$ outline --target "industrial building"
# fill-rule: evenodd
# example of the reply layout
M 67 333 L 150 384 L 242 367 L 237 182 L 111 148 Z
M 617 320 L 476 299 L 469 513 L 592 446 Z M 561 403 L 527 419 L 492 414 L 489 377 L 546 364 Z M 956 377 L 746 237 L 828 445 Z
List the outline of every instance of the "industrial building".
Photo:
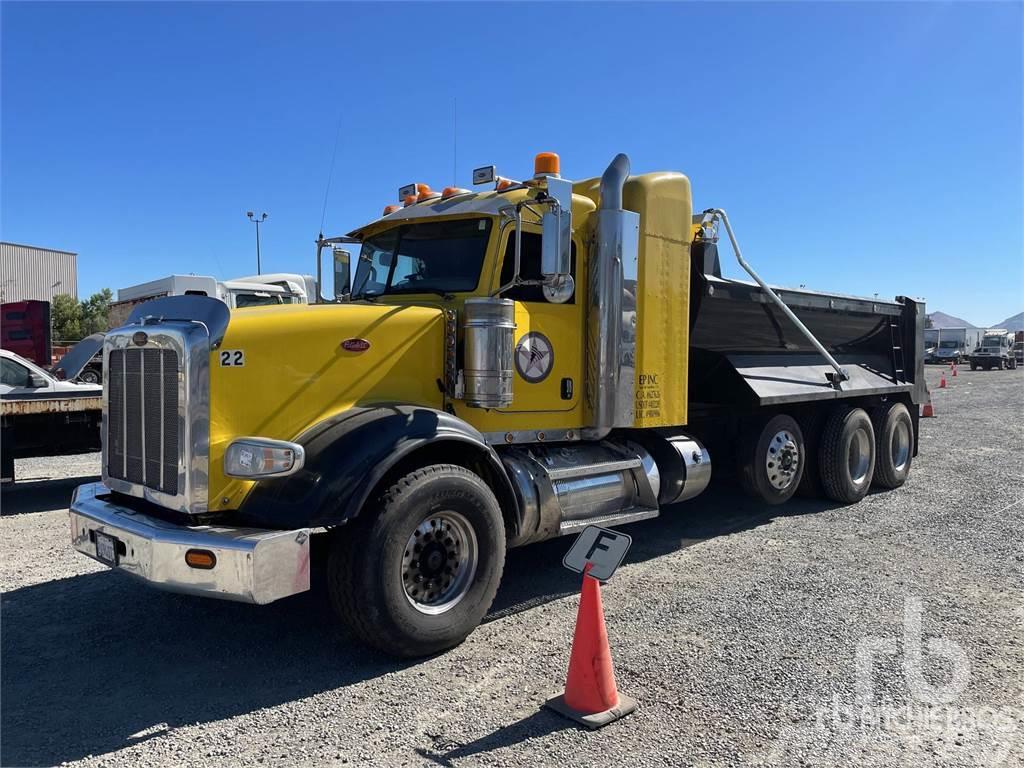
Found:
M 5 242 L 0 242 L 0 301 L 7 302 L 30 300 L 52 301 L 55 295 L 66 294 L 78 299 L 77 272 L 77 253 L 60 250 Z

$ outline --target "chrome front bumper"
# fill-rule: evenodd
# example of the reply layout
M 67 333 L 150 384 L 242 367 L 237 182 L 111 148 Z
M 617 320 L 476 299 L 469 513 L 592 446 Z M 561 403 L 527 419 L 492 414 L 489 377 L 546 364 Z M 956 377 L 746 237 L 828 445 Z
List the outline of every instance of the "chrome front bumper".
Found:
M 79 552 L 159 588 L 171 591 L 260 604 L 268 603 L 310 589 L 310 530 L 306 528 L 287 531 L 211 526 L 187 527 L 173 524 L 110 502 L 110 490 L 100 482 L 76 488 L 70 510 L 71 545 Z M 189 550 L 203 550 L 216 556 L 215 565 L 209 569 L 190 567 L 184 557 Z M 117 553 L 114 564 L 101 559 L 97 552 L 97 532 L 114 538 Z

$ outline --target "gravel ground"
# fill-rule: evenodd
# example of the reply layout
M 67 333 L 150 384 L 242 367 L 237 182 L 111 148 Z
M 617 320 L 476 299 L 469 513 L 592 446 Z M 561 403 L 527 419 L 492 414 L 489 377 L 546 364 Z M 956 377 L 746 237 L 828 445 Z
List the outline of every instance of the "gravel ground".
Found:
M 2 601 L 2 760 L 3 765 L 81 764 L 110 766 L 375 764 L 394 765 L 905 765 L 936 766 L 1021 765 L 1024 752 L 1024 503 L 1024 371 L 962 373 L 938 390 L 938 369 L 929 370 L 938 418 L 922 421 L 921 453 L 906 487 L 872 495 L 852 508 L 803 499 L 769 510 L 723 488 L 664 512 L 659 519 L 626 527 L 635 540 L 625 564 L 602 591 L 620 689 L 640 700 L 637 713 L 596 733 L 582 730 L 538 706 L 564 682 L 579 581 L 559 565 L 568 539 L 512 551 L 492 616 L 461 647 L 426 661 L 399 663 L 356 646 L 333 623 L 323 594 L 315 592 L 258 608 L 162 594 L 119 576 L 69 550 L 66 505 L 71 487 L 99 471 L 97 455 L 18 462 L 21 486 L 4 493 L 0 558 Z

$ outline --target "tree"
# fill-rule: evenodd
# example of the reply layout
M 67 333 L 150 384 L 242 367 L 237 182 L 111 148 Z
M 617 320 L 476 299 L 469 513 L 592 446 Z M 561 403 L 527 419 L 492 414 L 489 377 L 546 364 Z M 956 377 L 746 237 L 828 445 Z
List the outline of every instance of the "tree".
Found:
M 53 337 L 56 341 L 69 342 L 77 341 L 92 333 L 103 332 L 109 329 L 107 316 L 113 295 L 110 289 L 106 288 L 93 294 L 86 300 L 77 302 L 68 294 L 57 294 L 51 302 L 51 317 Z
M 113 295 L 109 288 L 105 288 L 94 294 L 81 304 L 82 310 L 82 332 L 83 336 L 99 332 L 105 332 L 109 330 L 108 319 L 108 314 Z
M 51 302 L 51 311 L 52 333 L 54 341 L 76 341 L 82 338 L 81 317 L 81 305 L 68 294 L 57 294 Z

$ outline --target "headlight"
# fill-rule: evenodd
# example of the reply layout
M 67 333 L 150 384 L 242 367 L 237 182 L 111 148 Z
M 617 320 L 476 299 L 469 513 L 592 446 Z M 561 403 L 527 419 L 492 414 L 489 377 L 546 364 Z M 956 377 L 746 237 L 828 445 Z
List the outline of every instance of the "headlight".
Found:
M 224 472 L 226 476 L 251 479 L 286 476 L 297 472 L 304 464 L 304 450 L 302 446 L 289 442 L 256 437 L 243 437 L 235 440 L 230 443 L 225 454 L 224 463 Z

